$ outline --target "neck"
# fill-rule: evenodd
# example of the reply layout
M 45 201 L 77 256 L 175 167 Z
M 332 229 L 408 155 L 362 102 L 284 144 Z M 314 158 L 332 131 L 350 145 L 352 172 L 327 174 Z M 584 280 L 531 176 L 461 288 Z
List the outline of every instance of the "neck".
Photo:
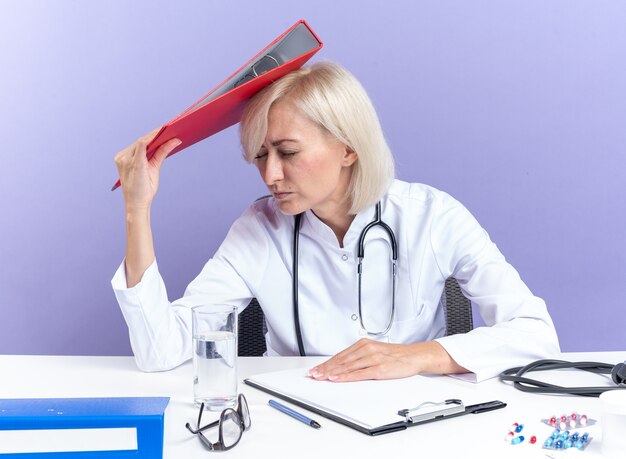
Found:
M 312 209 L 313 213 L 325 224 L 333 231 L 337 239 L 339 246 L 343 248 L 343 240 L 355 216 L 348 213 L 350 206 L 349 204 L 345 204 L 341 210 L 337 209 L 332 213 L 327 213 Z
M 311 210 L 316 216 L 332 230 L 336 237 L 340 247 L 344 248 L 343 240 L 355 216 L 349 213 L 351 206 L 351 200 L 349 197 L 348 189 L 352 174 L 352 167 L 347 167 L 342 169 L 339 185 L 330 198 L 320 206 Z

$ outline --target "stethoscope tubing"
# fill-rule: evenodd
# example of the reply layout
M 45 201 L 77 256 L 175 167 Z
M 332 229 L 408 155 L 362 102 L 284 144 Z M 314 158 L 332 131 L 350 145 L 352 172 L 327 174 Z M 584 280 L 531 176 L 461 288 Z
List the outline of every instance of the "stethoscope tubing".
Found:
M 295 220 L 293 244 L 293 262 L 292 289 L 295 330 L 300 356 L 306 356 L 301 330 L 299 316 L 298 293 L 298 261 L 299 239 L 299 235 L 302 216 L 304 214 L 300 213 L 295 216 Z
M 376 203 L 376 210 L 375 219 L 371 222 L 362 230 L 359 238 L 358 251 L 358 264 L 357 268 L 358 278 L 358 309 L 360 324 L 363 330 L 370 336 L 383 336 L 387 334 L 392 327 L 395 315 L 396 286 L 397 268 L 396 266 L 398 254 L 397 241 L 393 230 L 381 219 L 381 202 Z M 383 228 L 390 238 L 392 253 L 392 303 L 391 312 L 388 324 L 384 330 L 375 332 L 370 332 L 364 324 L 362 311 L 362 264 L 365 254 L 365 239 L 367 232 L 375 226 L 379 226 Z M 298 290 L 298 266 L 299 238 L 301 222 L 303 213 L 296 215 L 294 221 L 292 283 L 292 294 L 294 321 L 296 337 L 300 356 L 306 356 L 303 340 L 299 317 Z
M 393 324 L 393 320 L 395 316 L 395 302 L 396 280 L 397 244 L 394 232 L 381 218 L 381 202 L 376 203 L 376 210 L 375 219 L 367 225 L 362 231 L 359 238 L 358 253 L 358 264 L 357 268 L 358 278 L 358 314 L 361 328 L 367 332 L 368 336 L 384 336 L 389 332 Z M 389 237 L 391 242 L 392 254 L 392 309 L 388 324 L 384 330 L 374 332 L 370 332 L 364 323 L 362 311 L 362 262 L 365 256 L 365 239 L 367 232 L 376 226 L 380 226 L 385 230 Z

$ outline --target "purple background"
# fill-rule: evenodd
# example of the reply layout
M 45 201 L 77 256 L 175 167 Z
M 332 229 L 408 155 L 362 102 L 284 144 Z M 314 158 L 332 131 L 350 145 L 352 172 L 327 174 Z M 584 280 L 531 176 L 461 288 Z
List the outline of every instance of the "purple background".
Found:
M 360 79 L 374 101 L 396 159 L 398 178 L 427 183 L 450 192 L 471 210 L 534 292 L 546 299 L 565 351 L 626 350 L 624 289 L 626 285 L 626 185 L 623 156 L 626 143 L 626 2 L 568 0 L 416 1 L 397 3 L 315 0 L 301 6 L 291 0 L 253 1 L 169 1 L 45 2 L 0 0 L 0 267 L 0 354 L 130 354 L 127 329 L 109 284 L 125 250 L 122 193 L 109 191 L 117 176 L 112 156 L 143 134 L 169 120 L 196 101 L 298 19 L 305 18 L 326 44 L 313 60 L 328 59 L 342 63 Z M 242 161 L 236 128 L 230 128 L 166 161 L 153 215 L 157 256 L 172 299 L 180 295 L 221 241 L 232 222 L 264 189 L 255 169 Z

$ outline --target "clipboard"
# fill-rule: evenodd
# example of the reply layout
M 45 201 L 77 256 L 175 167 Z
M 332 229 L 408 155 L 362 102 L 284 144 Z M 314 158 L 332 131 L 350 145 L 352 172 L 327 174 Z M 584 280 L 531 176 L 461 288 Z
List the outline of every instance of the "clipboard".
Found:
M 466 405 L 463 400 L 471 400 L 476 398 L 476 392 L 461 388 L 443 380 L 420 375 L 396 380 L 372 381 L 363 381 L 347 383 L 335 383 L 328 381 L 315 381 L 305 375 L 306 370 L 300 369 L 260 374 L 244 379 L 244 383 L 279 398 L 331 420 L 356 430 L 367 435 L 374 436 L 405 430 L 410 427 L 443 420 L 468 414 L 476 414 L 506 407 L 506 403 L 497 400 Z M 445 398 L 444 394 L 454 394 L 458 397 Z M 421 403 L 415 403 L 417 398 L 423 398 Z
M 168 157 L 218 132 L 239 122 L 247 101 L 255 94 L 273 82 L 290 72 L 299 69 L 317 52 L 322 48 L 323 44 L 304 19 L 300 20 L 284 32 L 223 82 L 162 127 L 147 147 L 147 156 L 149 160 L 161 145 L 171 139 L 178 138 L 182 143 L 171 152 Z M 119 179 L 111 190 L 116 190 L 120 185 Z

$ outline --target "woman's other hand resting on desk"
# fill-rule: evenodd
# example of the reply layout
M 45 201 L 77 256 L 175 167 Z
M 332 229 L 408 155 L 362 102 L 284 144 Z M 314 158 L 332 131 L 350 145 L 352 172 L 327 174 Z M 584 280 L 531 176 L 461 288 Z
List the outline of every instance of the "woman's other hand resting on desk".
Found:
M 127 286 L 132 287 L 139 283 L 145 271 L 152 263 L 155 257 L 150 220 L 150 207 L 158 189 L 160 167 L 169 153 L 181 143 L 179 139 L 172 139 L 166 142 L 158 148 L 152 158 L 148 159 L 146 155 L 147 147 L 158 133 L 158 129 L 144 136 L 115 156 L 114 160 L 118 170 L 125 202 L 127 239 L 125 266 L 126 270 Z
M 311 369 L 309 373 L 312 378 L 318 380 L 329 380 L 335 382 L 344 382 L 373 379 L 393 379 L 406 377 L 421 373 L 449 374 L 458 373 L 467 373 L 466 369 L 458 365 L 438 342 L 433 341 L 411 344 L 394 344 L 384 343 L 363 338 L 325 362 Z

